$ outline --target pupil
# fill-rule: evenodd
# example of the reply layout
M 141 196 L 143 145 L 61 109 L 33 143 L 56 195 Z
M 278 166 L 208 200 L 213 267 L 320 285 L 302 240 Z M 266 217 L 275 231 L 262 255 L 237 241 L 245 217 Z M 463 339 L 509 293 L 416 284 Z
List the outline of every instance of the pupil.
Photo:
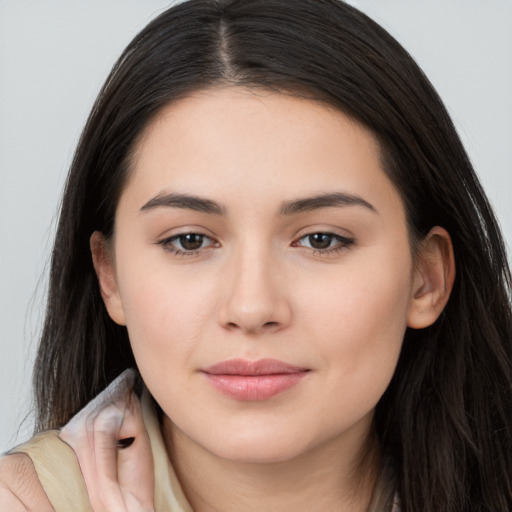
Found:
M 332 240 L 332 235 L 319 233 L 310 236 L 309 239 L 311 247 L 318 249 L 324 249 L 328 248 L 331 244 Z
M 179 240 L 182 247 L 186 250 L 190 250 L 190 251 L 199 249 L 202 245 L 203 241 L 203 236 L 196 234 L 189 234 L 180 236 Z

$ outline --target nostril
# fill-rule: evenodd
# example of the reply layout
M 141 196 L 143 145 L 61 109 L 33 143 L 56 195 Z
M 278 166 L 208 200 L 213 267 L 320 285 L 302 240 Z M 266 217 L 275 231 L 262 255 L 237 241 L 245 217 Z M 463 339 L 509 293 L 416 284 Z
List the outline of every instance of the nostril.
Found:
M 280 325 L 279 322 L 269 321 L 259 325 L 246 325 L 242 326 L 235 322 L 230 322 L 226 324 L 227 329 L 232 330 L 241 329 L 250 332 L 262 331 L 275 329 Z

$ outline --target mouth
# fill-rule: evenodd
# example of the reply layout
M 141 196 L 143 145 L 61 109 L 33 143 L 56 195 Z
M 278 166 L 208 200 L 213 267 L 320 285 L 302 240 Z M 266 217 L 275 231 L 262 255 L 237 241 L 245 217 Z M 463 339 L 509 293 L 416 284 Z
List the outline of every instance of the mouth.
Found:
M 218 391 L 232 399 L 243 401 L 260 401 L 269 399 L 295 386 L 309 373 L 309 369 L 295 366 L 273 359 L 264 359 L 252 362 L 240 359 L 233 359 L 216 364 L 201 371 L 213 387 Z

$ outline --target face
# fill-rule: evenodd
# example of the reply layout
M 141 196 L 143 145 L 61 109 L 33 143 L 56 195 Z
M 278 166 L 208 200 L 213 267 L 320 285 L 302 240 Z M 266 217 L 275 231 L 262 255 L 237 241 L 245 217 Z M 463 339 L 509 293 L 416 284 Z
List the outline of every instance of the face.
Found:
M 147 386 L 165 413 L 165 431 L 187 440 L 190 444 L 224 459 L 255 462 L 288 460 L 322 446 L 357 445 L 368 434 L 375 406 L 393 375 L 406 327 L 411 320 L 420 288 L 412 259 L 403 204 L 396 189 L 381 168 L 378 145 L 373 135 L 340 112 L 311 101 L 274 93 L 256 93 L 236 88 L 203 91 L 161 110 L 139 141 L 132 174 L 118 204 L 110 263 L 99 274 L 103 295 L 112 319 L 127 326 L 136 361 Z

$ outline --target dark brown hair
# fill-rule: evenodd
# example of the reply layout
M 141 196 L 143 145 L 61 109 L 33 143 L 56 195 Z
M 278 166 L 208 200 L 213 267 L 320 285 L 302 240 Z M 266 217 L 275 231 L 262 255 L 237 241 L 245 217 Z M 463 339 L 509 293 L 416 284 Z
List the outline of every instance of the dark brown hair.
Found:
M 190 0 L 171 8 L 154 20 L 132 41 L 114 67 L 93 108 L 79 144 L 66 185 L 52 260 L 47 312 L 34 375 L 38 407 L 38 430 L 61 426 L 122 370 L 135 365 L 126 330 L 110 321 L 102 302 L 89 251 L 89 238 L 95 229 L 111 236 L 117 203 L 129 173 L 130 153 L 148 122 L 165 104 L 211 86 L 237 85 L 303 95 L 329 102 L 369 128 L 380 142 L 385 170 L 405 202 L 412 239 L 420 239 L 435 225 L 443 226 L 451 234 L 458 273 L 450 301 L 438 321 L 428 329 L 407 331 L 395 376 L 377 408 L 375 425 L 383 455 L 392 459 L 404 512 L 512 511 L 512 416 L 510 276 L 503 243 L 495 218 L 442 102 L 412 58 L 387 32 L 359 11 L 337 0 Z

